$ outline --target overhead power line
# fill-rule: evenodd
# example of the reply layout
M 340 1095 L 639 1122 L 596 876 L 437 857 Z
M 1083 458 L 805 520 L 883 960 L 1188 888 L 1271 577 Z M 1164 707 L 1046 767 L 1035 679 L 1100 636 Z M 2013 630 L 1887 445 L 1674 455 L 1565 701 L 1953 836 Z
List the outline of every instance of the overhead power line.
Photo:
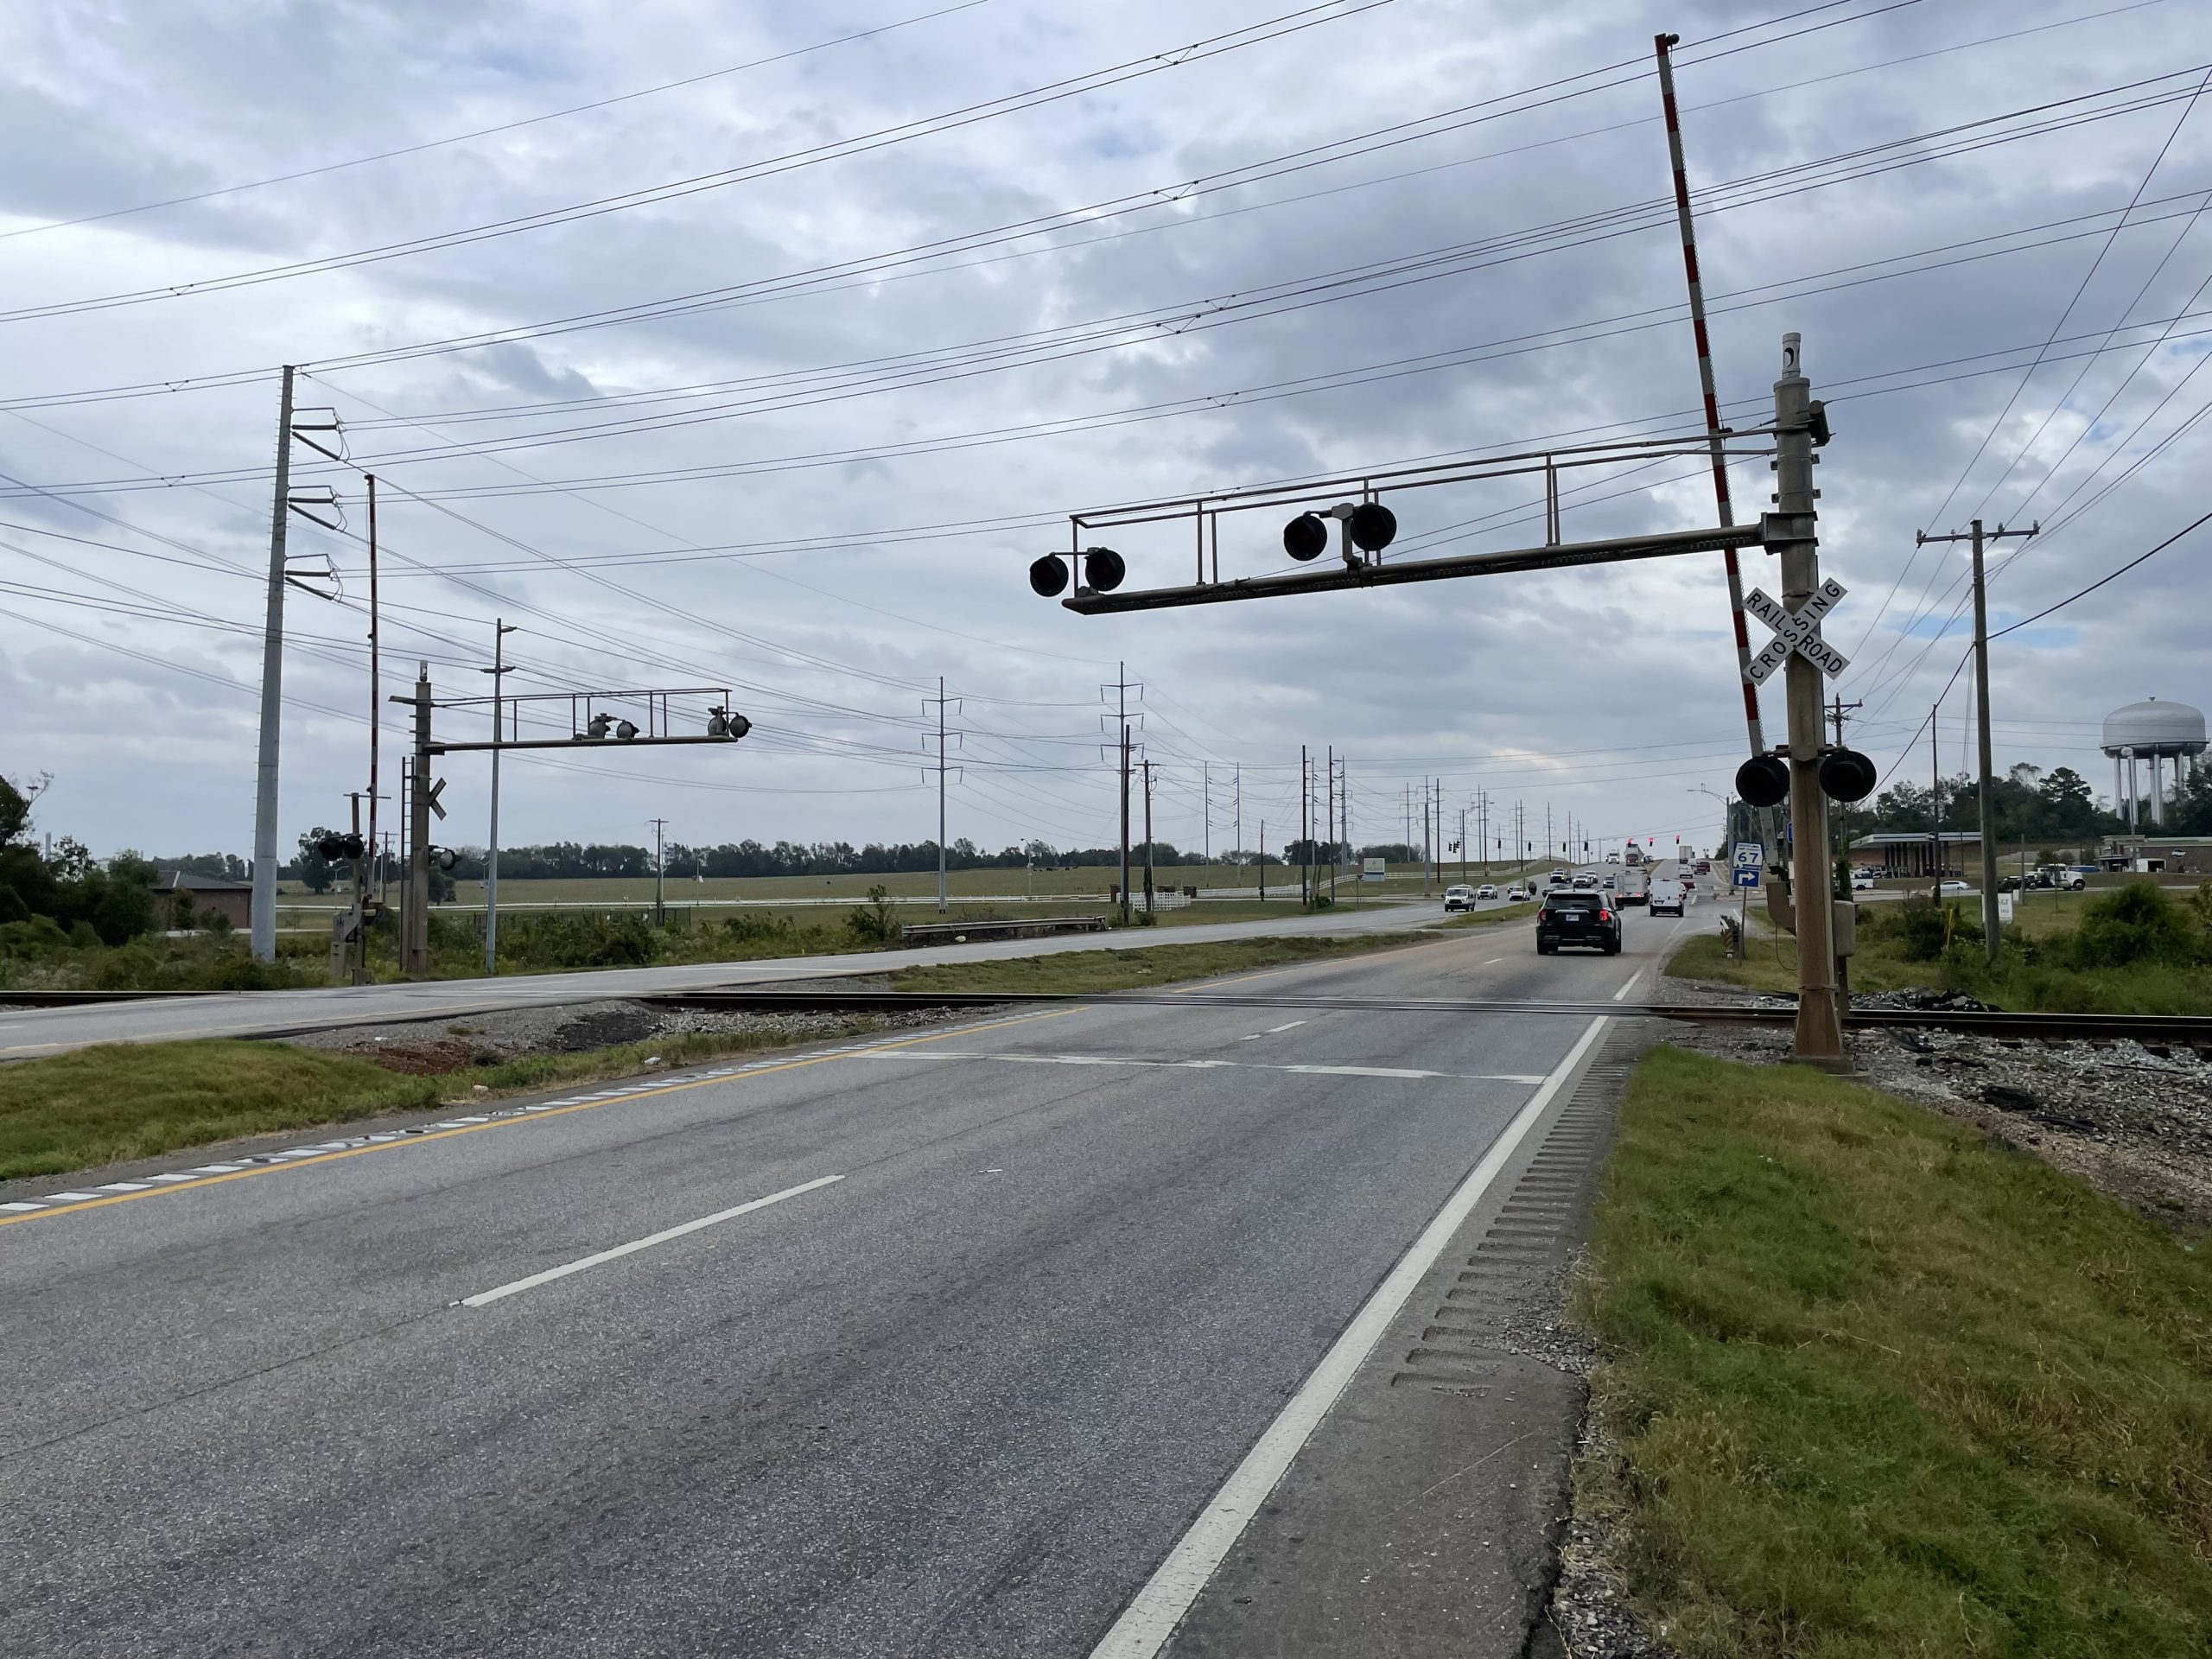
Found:
M 1180 46 L 954 110 L 745 163 L 554 208 L 450 231 L 212 277 L 0 311 L 0 322 L 29 321 L 224 291 L 385 261 L 573 223 L 758 180 L 957 130 L 1087 94 L 1287 36 L 1389 4 L 1391 0 L 1325 0 Z
M 876 286 L 901 266 L 925 264 L 965 251 L 1097 225 L 1136 212 L 1184 204 L 1212 194 L 1541 109 L 1562 101 L 1634 84 L 1650 76 L 1648 54 L 1639 56 L 1192 179 L 979 230 L 750 282 L 564 317 L 312 361 L 311 367 L 327 372 L 629 322 L 683 315 L 755 301 L 841 290 L 823 284 L 858 276 L 842 287 Z M 245 384 L 276 375 L 276 365 L 0 400 L 0 406 L 32 407 L 159 395 Z M 1694 55 L 1695 47 L 1676 54 L 1680 68 L 1783 42 L 1918 3 L 1897 0 L 1893 3 L 1763 40 Z M 1126 235 L 1147 234 L 1336 193 L 1332 189 L 1102 236 L 1060 240 L 1033 253 L 1063 251 Z M 1834 8 L 1822 4 L 1726 31 L 1700 47 Z M 1636 73 L 1529 103 L 1515 102 L 1633 67 Z M 1925 52 L 1792 84 L 1802 86 L 1936 55 Z M 1542 142 L 1545 146 L 1645 124 L 1648 117 Z M 1770 88 L 1690 109 L 1715 107 L 1789 88 Z M 1986 37 L 1946 51 L 2017 37 L 2029 29 Z M 2163 2 L 2137 0 L 2092 17 Z M 2040 27 L 2067 27 L 2079 17 Z
M 782 52 L 645 87 L 466 131 L 234 184 L 0 232 L 0 241 L 30 236 L 205 201 L 423 153 L 662 94 L 897 31 L 989 3 L 988 0 L 960 0 L 955 4 Z

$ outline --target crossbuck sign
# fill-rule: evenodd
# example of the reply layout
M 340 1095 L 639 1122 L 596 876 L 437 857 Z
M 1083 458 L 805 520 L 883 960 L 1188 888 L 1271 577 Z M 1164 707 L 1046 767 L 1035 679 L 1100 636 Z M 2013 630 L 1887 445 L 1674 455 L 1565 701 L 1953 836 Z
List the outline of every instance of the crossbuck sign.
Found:
M 1794 612 L 1757 588 L 1745 599 L 1745 609 L 1775 631 L 1776 637 L 1751 658 L 1744 673 L 1754 683 L 1759 683 L 1784 664 L 1793 651 L 1806 658 L 1831 678 L 1840 676 L 1848 666 L 1848 658 L 1826 644 L 1820 634 L 1820 622 L 1847 592 L 1841 584 L 1829 578 Z

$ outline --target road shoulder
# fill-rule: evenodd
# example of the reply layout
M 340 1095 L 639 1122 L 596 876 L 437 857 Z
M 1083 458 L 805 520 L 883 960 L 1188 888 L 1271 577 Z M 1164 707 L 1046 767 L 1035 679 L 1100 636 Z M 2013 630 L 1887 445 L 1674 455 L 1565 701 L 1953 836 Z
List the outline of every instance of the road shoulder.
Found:
M 1586 1348 L 1564 1325 L 1565 1288 L 1580 1252 L 1628 1068 L 1654 1038 L 1639 1022 L 1613 1027 L 1554 1096 L 1504 1170 L 1468 1217 L 1184 1618 L 1166 1650 L 1182 1659 L 1224 1655 L 1464 1655 L 1474 1659 L 1563 1653 L 1548 1618 L 1586 1393 Z

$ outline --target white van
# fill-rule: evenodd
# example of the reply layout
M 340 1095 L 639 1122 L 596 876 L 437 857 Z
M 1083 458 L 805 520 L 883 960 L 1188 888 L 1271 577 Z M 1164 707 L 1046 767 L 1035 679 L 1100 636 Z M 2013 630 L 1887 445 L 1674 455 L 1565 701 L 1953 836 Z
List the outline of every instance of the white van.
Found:
M 1648 903 L 1652 915 L 1667 914 L 1681 917 L 1685 913 L 1686 893 L 1683 884 L 1677 880 L 1654 880 L 1649 885 Z

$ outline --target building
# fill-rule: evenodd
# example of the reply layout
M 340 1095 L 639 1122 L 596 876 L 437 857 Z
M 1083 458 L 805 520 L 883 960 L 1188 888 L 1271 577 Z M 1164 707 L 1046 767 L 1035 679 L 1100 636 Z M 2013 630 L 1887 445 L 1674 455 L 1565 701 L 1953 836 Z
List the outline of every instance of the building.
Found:
M 1851 843 L 1850 851 L 1854 866 L 1871 868 L 1887 877 L 1935 877 L 1935 838 L 1925 832 L 1884 832 L 1860 836 Z M 1940 838 L 1944 874 L 1959 874 L 1969 868 L 1979 870 L 1982 838 L 1974 832 L 1943 832 Z
M 252 888 L 251 881 L 237 881 L 177 870 L 165 884 L 157 879 L 156 898 L 158 922 L 165 931 L 176 928 L 180 897 L 188 898 L 188 920 L 183 925 L 200 928 L 214 915 L 223 915 L 237 930 L 246 931 L 251 927 Z
M 2155 837 L 2145 836 L 2126 836 L 2113 838 L 2104 845 L 2099 861 L 2106 869 L 2168 874 L 2212 875 L 2212 837 Z

